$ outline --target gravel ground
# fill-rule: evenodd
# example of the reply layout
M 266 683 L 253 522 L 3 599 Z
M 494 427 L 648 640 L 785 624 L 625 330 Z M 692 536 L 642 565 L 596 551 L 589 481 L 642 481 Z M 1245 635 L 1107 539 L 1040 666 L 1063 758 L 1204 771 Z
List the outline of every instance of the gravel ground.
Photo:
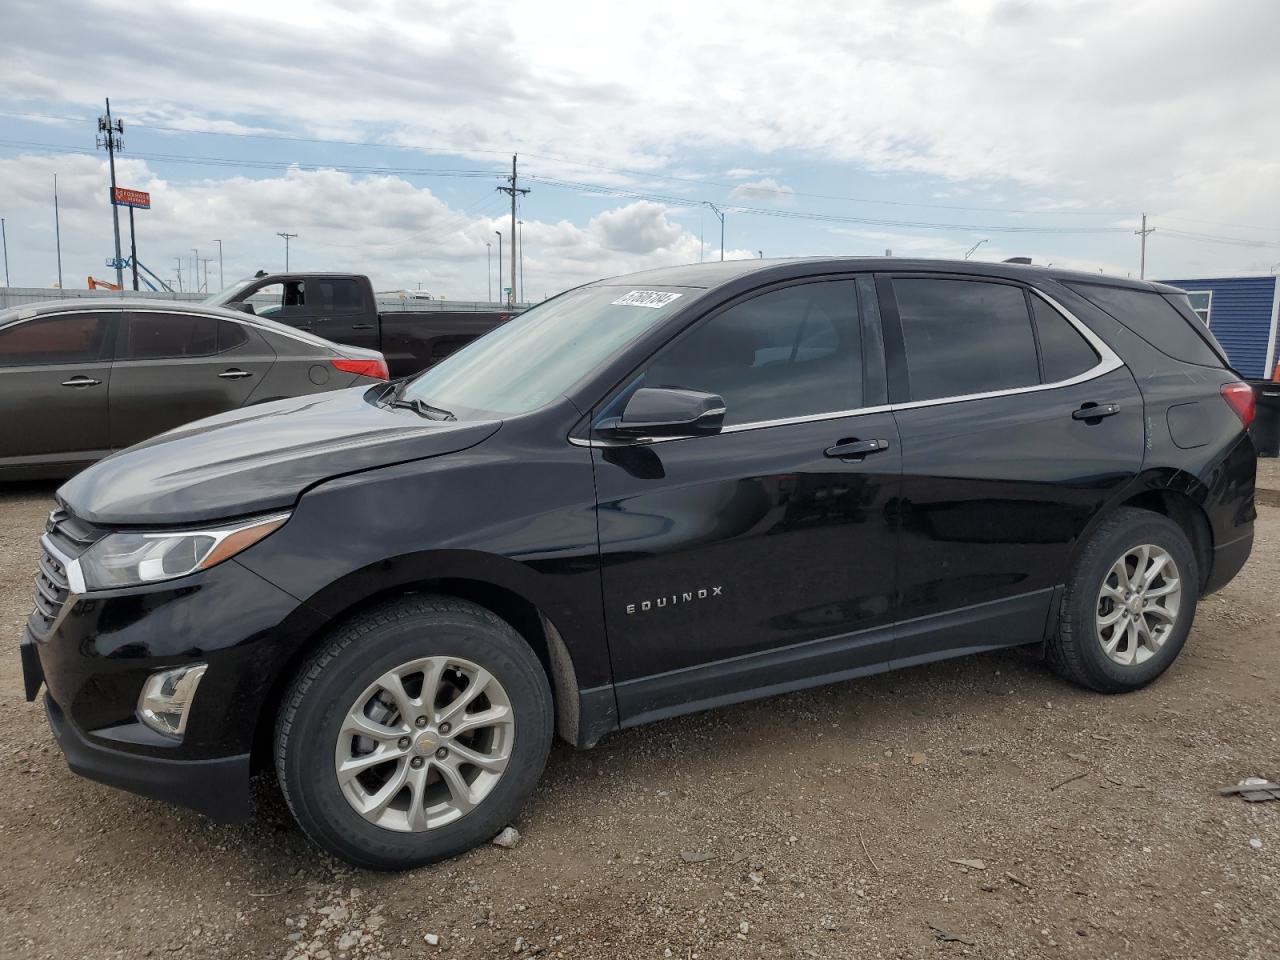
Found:
M 426 957 L 833 958 L 1011 957 L 1270 958 L 1280 957 L 1280 805 L 1220 797 L 1215 789 L 1254 774 L 1280 780 L 1280 713 L 1276 709 L 1280 469 L 1267 460 L 1254 558 L 1228 590 L 1203 602 L 1188 647 L 1172 670 L 1144 692 L 1110 699 L 1072 688 L 1018 652 L 979 656 L 711 712 L 613 736 L 590 753 L 554 748 L 545 779 L 517 825 L 524 838 L 511 850 L 490 845 L 445 864 L 404 875 L 362 874 L 317 854 L 294 827 L 271 780 L 258 784 L 258 817 L 246 826 L 219 826 L 187 812 L 84 781 L 68 773 L 38 707 L 23 702 L 17 656 L 0 658 L 0 958 L 388 958 Z M 29 610 L 37 538 L 53 487 L 0 488 L 0 626 L 15 639 Z

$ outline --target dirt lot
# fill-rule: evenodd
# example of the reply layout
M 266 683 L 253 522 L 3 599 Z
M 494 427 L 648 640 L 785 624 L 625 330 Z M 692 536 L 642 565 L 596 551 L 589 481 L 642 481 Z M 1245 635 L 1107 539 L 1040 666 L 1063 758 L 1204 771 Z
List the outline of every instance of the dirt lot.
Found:
M 36 706 L 22 701 L 17 655 L 0 658 L 0 956 L 28 958 L 455 957 L 977 957 L 1280 958 L 1280 805 L 1218 797 L 1215 789 L 1251 774 L 1280 779 L 1277 618 L 1280 614 L 1280 493 L 1262 498 L 1254 559 L 1227 591 L 1204 602 L 1186 651 L 1164 679 L 1135 695 L 1105 698 L 1070 687 L 1018 653 L 981 656 L 694 716 L 615 736 L 587 754 L 556 746 L 543 784 L 518 824 L 524 840 L 511 851 L 489 846 L 446 864 L 402 876 L 353 872 L 313 851 L 292 824 L 272 781 L 258 785 L 259 816 L 247 826 L 217 826 L 186 812 L 90 783 L 70 775 Z M 0 489 L 0 630 L 15 641 L 29 609 L 38 535 L 52 486 Z M 1280 491 L 1280 471 L 1269 461 L 1267 485 Z

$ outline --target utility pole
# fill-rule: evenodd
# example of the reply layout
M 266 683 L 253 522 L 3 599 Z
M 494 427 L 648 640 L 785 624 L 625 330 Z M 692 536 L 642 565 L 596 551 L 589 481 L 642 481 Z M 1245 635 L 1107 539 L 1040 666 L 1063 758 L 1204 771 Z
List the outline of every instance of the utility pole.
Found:
M 525 289 L 523 274 L 523 221 L 518 221 L 519 232 L 518 236 L 519 258 L 519 284 L 516 298 L 516 302 L 524 302 L 521 298 Z
M 498 238 L 499 251 L 498 262 L 499 273 L 498 280 L 499 281 L 498 288 L 500 297 L 502 297 L 503 285 L 502 274 L 503 266 L 503 259 L 502 248 L 503 240 L 501 231 L 494 231 Z
M 132 267 L 132 288 L 135 292 L 139 290 L 138 271 L 136 252 L 136 237 L 135 228 L 134 207 L 130 205 L 129 213 L 130 247 L 131 255 L 130 260 Z
M 512 172 L 509 178 L 509 186 L 495 188 L 500 192 L 509 194 L 511 201 L 511 223 L 512 239 L 511 260 L 512 292 L 508 300 L 508 305 L 514 304 L 516 295 L 517 261 L 517 249 L 518 245 L 517 228 L 517 196 L 530 193 L 529 188 L 518 188 L 517 155 L 513 153 L 512 166 Z M 502 289 L 500 282 L 500 294 Z
M 223 241 L 219 238 L 212 242 L 218 243 L 219 257 L 218 255 L 219 269 L 219 278 L 220 290 L 225 289 L 225 282 L 223 270 L 223 252 L 222 245 Z
M 176 265 L 176 269 L 179 292 L 183 292 L 182 277 L 182 257 L 175 257 Z
M 3 247 L 3 256 L 5 275 L 5 286 L 7 290 L 10 286 L 9 269 L 7 255 L 7 233 L 5 229 L 5 218 L 0 218 L 0 243 Z
M 299 235 L 295 233 L 277 232 L 277 236 L 283 238 L 285 242 L 285 272 L 289 272 L 289 243 L 292 238 L 295 238 Z
M 123 290 L 123 274 L 121 252 L 120 227 L 118 213 L 118 207 L 115 202 L 116 178 L 114 159 L 115 152 L 123 147 L 121 138 L 123 131 L 123 124 L 121 120 L 112 120 L 109 98 L 106 98 L 106 114 L 98 119 L 98 135 L 96 145 L 100 148 L 105 146 L 109 156 L 110 184 L 111 190 L 110 199 L 113 217 L 116 273 L 116 285 Z
M 485 241 L 487 252 L 487 269 L 486 273 L 487 287 L 487 294 L 488 302 L 492 302 L 492 242 Z
M 60 289 L 63 287 L 63 281 L 60 246 L 60 224 L 57 185 L 57 173 L 53 173 L 54 189 L 55 225 L 56 248 L 57 252 L 58 280 L 58 285 Z
M 1141 229 L 1133 232 L 1141 237 L 1140 270 L 1140 279 L 1145 279 L 1145 253 L 1147 236 L 1151 233 L 1155 232 L 1155 227 L 1147 228 L 1147 215 L 1143 212 L 1141 220 Z
M 208 266 L 213 260 L 213 258 L 202 258 L 202 262 L 204 265 L 204 288 L 206 293 L 209 293 L 208 284 Z
M 192 248 L 193 252 L 193 290 L 198 293 L 201 291 L 200 275 L 199 270 L 199 254 L 197 248 Z
M 724 243 L 725 245 L 725 217 L 723 212 L 713 203 L 703 201 L 713 211 L 720 221 L 721 230 L 720 251 L 720 260 L 723 262 L 725 258 Z

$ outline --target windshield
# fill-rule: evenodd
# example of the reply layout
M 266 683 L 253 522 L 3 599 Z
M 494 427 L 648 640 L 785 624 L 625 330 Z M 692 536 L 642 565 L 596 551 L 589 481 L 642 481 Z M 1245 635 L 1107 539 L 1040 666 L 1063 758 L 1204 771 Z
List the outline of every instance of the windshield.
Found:
M 213 306 L 220 306 L 237 298 L 237 294 L 256 281 L 257 278 L 249 278 L 240 281 L 226 288 L 203 299 L 201 303 Z
M 571 386 L 627 344 L 658 324 L 702 291 L 634 290 L 614 285 L 578 288 L 529 310 L 424 372 L 405 389 L 404 397 L 454 412 L 457 416 L 514 415 L 536 410 L 566 393 Z

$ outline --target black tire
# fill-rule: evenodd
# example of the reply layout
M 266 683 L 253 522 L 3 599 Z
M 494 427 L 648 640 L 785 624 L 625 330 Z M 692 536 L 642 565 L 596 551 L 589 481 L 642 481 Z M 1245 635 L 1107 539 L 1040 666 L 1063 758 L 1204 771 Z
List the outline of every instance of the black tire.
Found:
M 1200 574 L 1194 549 L 1180 526 L 1165 516 L 1145 510 L 1127 507 L 1118 509 L 1097 527 L 1077 559 L 1061 599 L 1057 629 L 1048 644 L 1047 659 L 1056 672 L 1076 683 L 1102 693 L 1120 693 L 1136 690 L 1152 682 L 1176 659 L 1189 634 L 1199 596 Z M 1177 565 L 1182 588 L 1178 611 L 1168 638 L 1146 662 L 1129 665 L 1116 663 L 1104 652 L 1097 622 L 1099 592 L 1113 564 L 1129 548 L 1148 543 L 1166 550 Z
M 422 594 L 398 599 L 364 612 L 343 624 L 299 669 L 282 702 L 275 727 L 276 768 L 283 795 L 297 822 L 311 840 L 334 856 L 358 867 L 376 870 L 406 870 L 454 856 L 491 839 L 513 820 L 541 778 L 553 735 L 552 697 L 545 671 L 531 648 L 510 625 L 483 607 L 453 598 Z M 417 657 L 459 656 L 484 668 L 504 687 L 516 720 L 509 763 L 489 795 L 455 822 L 417 833 L 386 829 L 366 820 L 346 801 L 334 772 L 334 755 L 343 718 L 362 691 L 386 672 Z

